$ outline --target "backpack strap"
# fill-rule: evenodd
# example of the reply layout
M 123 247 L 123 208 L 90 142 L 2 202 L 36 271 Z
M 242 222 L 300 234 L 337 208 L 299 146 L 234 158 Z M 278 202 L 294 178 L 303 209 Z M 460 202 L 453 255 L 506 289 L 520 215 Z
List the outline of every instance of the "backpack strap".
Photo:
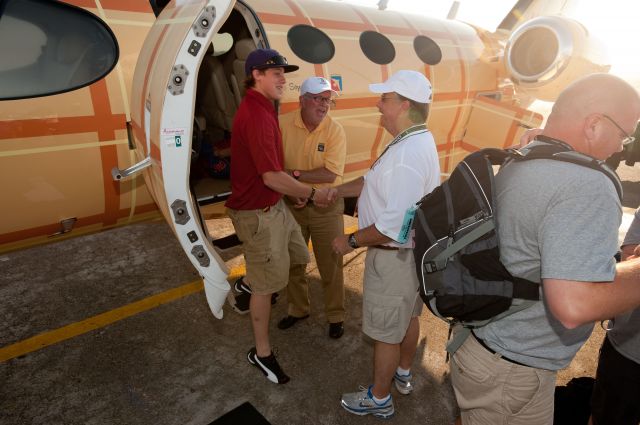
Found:
M 612 182 L 619 198 L 622 202 L 623 194 L 623 189 L 618 175 L 603 161 L 573 150 L 571 146 L 561 141 L 540 135 L 535 138 L 544 144 L 527 145 L 519 150 L 506 150 L 508 158 L 518 161 L 521 160 L 548 159 L 572 163 L 578 165 L 593 169 L 602 173 Z
M 488 220 L 483 223 L 465 235 L 454 242 L 448 244 L 446 248 L 435 257 L 426 265 L 434 267 L 428 272 L 432 272 L 442 270 L 446 267 L 447 260 L 462 248 L 495 228 L 493 220 Z
M 491 322 L 498 320 L 530 307 L 538 301 L 532 300 L 524 300 L 521 304 L 514 306 L 513 305 L 507 310 L 489 319 L 482 321 L 465 322 L 460 330 L 457 331 L 453 338 L 448 341 L 446 348 L 448 355 L 451 356 L 460 348 L 469 336 L 474 328 L 478 328 L 486 325 Z
M 525 279 L 517 277 L 511 275 L 511 279 L 510 279 L 513 283 L 513 298 L 518 298 L 528 300 L 539 300 L 539 291 L 540 283 L 535 282 Z

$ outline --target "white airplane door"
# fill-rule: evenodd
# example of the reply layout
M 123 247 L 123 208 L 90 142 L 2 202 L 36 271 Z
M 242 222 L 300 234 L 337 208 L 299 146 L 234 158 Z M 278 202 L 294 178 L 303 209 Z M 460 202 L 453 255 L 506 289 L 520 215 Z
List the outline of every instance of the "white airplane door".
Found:
M 192 130 L 198 71 L 203 58 L 214 35 L 225 21 L 233 8 L 236 0 L 174 0 L 169 3 L 158 17 L 148 35 L 138 58 L 133 81 L 131 104 L 132 127 L 136 146 L 137 167 L 131 167 L 133 172 L 143 168 L 145 181 L 156 203 L 174 232 L 187 256 L 203 278 L 206 297 L 210 308 L 216 318 L 223 318 L 222 308 L 230 288 L 226 278 L 229 270 L 211 245 L 207 232 L 202 227 L 194 200 L 189 187 Z

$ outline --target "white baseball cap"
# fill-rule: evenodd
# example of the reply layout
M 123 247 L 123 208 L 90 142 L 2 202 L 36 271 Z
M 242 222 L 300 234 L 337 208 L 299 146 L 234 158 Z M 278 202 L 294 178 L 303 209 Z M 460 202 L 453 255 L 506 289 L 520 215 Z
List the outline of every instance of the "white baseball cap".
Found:
M 322 77 L 317 77 L 316 76 L 305 79 L 300 88 L 300 97 L 306 93 L 317 94 L 327 91 L 331 91 L 334 95 L 338 95 L 338 92 L 332 89 L 331 83 L 326 79 Z
M 400 70 L 394 74 L 383 83 L 373 84 L 369 84 L 369 90 L 374 93 L 387 93 L 394 92 L 407 98 L 419 103 L 432 103 L 432 89 L 431 84 L 427 78 L 422 74 L 416 71 L 410 70 Z

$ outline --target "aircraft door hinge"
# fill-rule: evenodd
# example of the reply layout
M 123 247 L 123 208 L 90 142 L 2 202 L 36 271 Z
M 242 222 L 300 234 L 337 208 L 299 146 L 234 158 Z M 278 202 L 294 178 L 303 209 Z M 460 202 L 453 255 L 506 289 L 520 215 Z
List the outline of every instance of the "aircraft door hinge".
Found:
M 187 223 L 190 219 L 186 206 L 186 202 L 184 200 L 176 199 L 170 206 L 172 211 L 174 215 L 174 219 L 177 224 L 183 225 Z
M 183 94 L 185 85 L 189 72 L 185 66 L 180 64 L 181 65 L 175 65 L 173 68 L 168 88 L 169 91 L 173 96 Z
M 210 259 L 206 251 L 202 245 L 196 245 L 192 248 L 191 253 L 197 260 L 202 267 L 208 267 L 210 264 Z
M 213 6 L 207 6 L 202 12 L 193 26 L 194 34 L 198 37 L 205 37 L 209 31 L 213 26 L 214 21 L 216 16 L 216 8 Z

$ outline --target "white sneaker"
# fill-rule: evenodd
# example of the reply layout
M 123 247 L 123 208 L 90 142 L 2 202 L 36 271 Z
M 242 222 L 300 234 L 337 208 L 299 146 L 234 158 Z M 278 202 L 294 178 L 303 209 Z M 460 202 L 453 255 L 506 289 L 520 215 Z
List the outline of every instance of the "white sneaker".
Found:
M 341 404 L 343 408 L 352 413 L 361 416 L 371 414 L 376 417 L 385 419 L 390 418 L 394 415 L 394 407 L 392 397 L 389 395 L 388 399 L 383 403 L 379 404 L 374 401 L 371 391 L 372 386 L 366 388 L 361 386 L 359 392 L 342 394 Z
M 396 388 L 401 394 L 406 395 L 410 394 L 413 390 L 413 386 L 411 381 L 412 379 L 412 374 L 410 373 L 407 375 L 401 375 L 396 371 L 393 378 L 394 383 Z

